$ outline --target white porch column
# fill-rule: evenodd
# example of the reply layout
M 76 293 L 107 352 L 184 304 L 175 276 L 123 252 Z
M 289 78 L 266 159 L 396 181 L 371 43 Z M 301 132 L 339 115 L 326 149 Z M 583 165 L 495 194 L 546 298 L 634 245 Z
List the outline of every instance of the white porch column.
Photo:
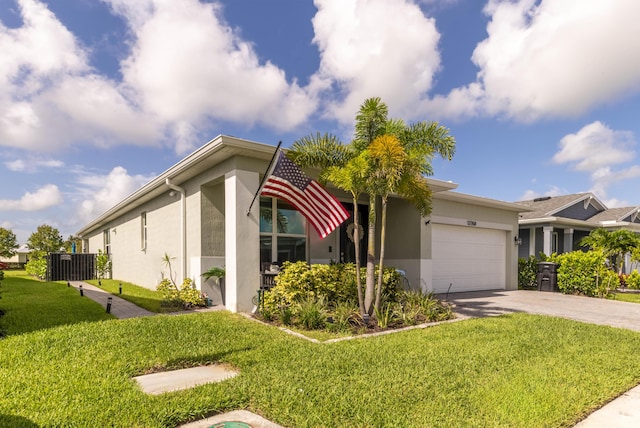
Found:
M 573 251 L 573 239 L 574 229 L 572 228 L 568 228 L 564 229 L 564 241 L 563 239 L 564 253 Z
M 250 312 L 253 307 L 252 299 L 257 293 L 260 279 L 259 252 L 259 203 L 254 203 L 250 215 L 247 215 L 247 211 L 259 184 L 259 174 L 255 172 L 239 170 L 233 170 L 225 175 L 225 282 L 226 308 L 233 312 Z
M 533 255 L 537 256 L 535 248 L 536 248 L 536 232 L 535 234 L 536 229 L 534 228 L 530 228 L 529 231 L 529 256 Z
M 552 254 L 552 237 L 553 227 L 547 226 L 543 228 L 543 252 L 548 256 Z

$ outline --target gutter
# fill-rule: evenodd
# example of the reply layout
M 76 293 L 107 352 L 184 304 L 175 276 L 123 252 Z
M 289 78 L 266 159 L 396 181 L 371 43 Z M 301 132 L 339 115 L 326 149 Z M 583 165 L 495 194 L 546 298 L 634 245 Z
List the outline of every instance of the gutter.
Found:
M 184 280 L 186 277 L 187 268 L 186 253 L 186 193 L 185 189 L 172 183 L 169 178 L 165 178 L 165 183 L 170 189 L 181 193 L 181 247 L 182 269 L 182 277 L 180 281 Z

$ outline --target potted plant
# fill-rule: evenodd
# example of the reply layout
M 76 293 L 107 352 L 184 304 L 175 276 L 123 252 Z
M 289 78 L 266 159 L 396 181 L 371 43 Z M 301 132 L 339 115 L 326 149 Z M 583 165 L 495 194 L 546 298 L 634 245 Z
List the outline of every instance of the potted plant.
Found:
M 213 267 L 201 274 L 205 281 L 209 280 L 211 278 L 215 278 L 219 286 L 220 292 L 220 296 L 224 305 L 225 300 L 225 292 L 223 279 L 225 275 L 225 269 L 220 267 Z M 207 306 L 212 306 L 212 300 L 209 296 L 206 299 Z

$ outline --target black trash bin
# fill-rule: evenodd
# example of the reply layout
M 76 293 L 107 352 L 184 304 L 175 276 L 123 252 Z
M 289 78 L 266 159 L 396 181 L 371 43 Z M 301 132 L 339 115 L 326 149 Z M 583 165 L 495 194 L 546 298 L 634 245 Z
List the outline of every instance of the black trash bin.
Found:
M 558 291 L 557 284 L 557 264 L 550 262 L 539 262 L 537 266 L 537 282 L 539 291 Z

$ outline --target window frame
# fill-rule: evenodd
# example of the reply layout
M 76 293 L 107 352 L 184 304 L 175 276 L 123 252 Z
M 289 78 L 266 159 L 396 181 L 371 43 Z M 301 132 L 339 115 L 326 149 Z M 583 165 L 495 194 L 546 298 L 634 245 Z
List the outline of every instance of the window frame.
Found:
M 309 237 L 309 224 L 305 217 L 304 222 L 304 233 L 288 233 L 278 232 L 277 222 L 278 208 L 278 202 L 289 205 L 294 210 L 299 213 L 297 209 L 286 202 L 273 197 L 260 197 L 260 206 L 263 207 L 263 202 L 270 201 L 272 217 L 271 218 L 271 231 L 260 231 L 260 242 L 259 242 L 261 258 L 260 262 L 264 265 L 269 264 L 273 261 L 279 261 L 278 255 L 279 251 L 278 246 L 278 238 L 298 238 L 304 239 L 304 260 L 308 262 L 309 260 L 309 250 L 310 246 Z M 263 237 L 271 237 L 271 260 L 262 260 L 262 247 L 261 242 Z M 260 217 L 260 221 L 262 221 L 262 217 Z
M 141 251 L 146 251 L 147 247 L 148 240 L 147 213 L 148 212 L 144 211 L 140 213 L 141 224 L 140 222 L 141 232 Z

